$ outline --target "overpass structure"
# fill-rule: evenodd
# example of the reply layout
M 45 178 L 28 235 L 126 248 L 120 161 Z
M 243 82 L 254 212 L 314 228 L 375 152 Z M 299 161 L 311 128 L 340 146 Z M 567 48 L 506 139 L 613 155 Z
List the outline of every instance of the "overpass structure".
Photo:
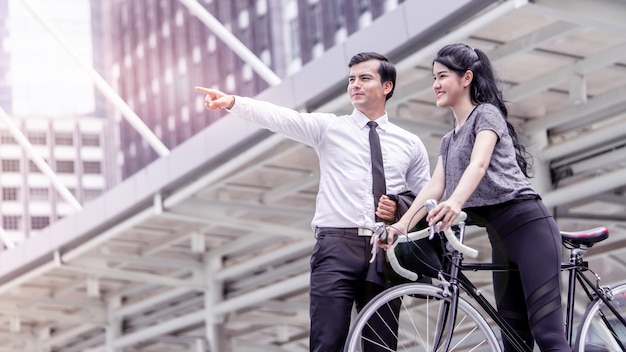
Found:
M 308 351 L 309 257 L 315 241 L 309 224 L 313 213 L 319 173 L 315 152 L 308 148 L 228 115 L 83 208 L 46 228 L 41 234 L 0 253 L 0 351 Z M 602 274 L 603 282 L 610 284 L 626 280 L 626 98 L 626 0 L 547 0 L 525 1 L 450 0 L 408 0 L 290 76 L 260 94 L 258 98 L 303 111 L 348 112 L 352 110 L 345 92 L 348 60 L 354 53 L 366 50 L 382 51 L 391 57 L 399 69 L 396 93 L 387 105 L 391 120 L 421 136 L 435 162 L 441 136 L 453 126 L 450 111 L 435 108 L 430 65 L 433 56 L 444 43 L 461 42 L 486 50 L 504 81 L 512 119 L 526 135 L 534 160 L 534 183 L 564 231 L 601 226 L 608 227 L 612 235 L 589 253 L 590 264 Z M 487 236 L 477 229 L 469 235 L 468 244 L 480 250 L 481 261 L 490 258 Z M 491 282 L 486 276 L 482 290 L 489 296 Z

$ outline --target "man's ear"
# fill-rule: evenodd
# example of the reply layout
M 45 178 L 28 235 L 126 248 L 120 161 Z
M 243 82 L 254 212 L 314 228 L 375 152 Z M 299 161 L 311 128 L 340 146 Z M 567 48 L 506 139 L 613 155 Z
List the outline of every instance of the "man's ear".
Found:
M 385 93 L 385 95 L 389 93 L 393 88 L 393 83 L 390 81 L 385 81 L 383 84 L 384 89 Z
M 463 79 L 463 84 L 464 88 L 466 88 L 470 86 L 473 80 L 473 73 L 471 70 L 467 70 L 463 76 L 462 81 Z

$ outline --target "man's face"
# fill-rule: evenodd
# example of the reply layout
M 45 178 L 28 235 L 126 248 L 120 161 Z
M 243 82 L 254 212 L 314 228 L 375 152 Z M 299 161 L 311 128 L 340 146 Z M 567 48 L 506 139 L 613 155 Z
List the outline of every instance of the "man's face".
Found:
M 387 93 L 391 90 L 392 82 L 387 82 L 381 83 L 381 77 L 378 71 L 380 63 L 378 60 L 369 60 L 354 65 L 350 68 L 349 83 L 347 89 L 352 105 L 358 110 L 364 113 L 374 110 L 384 108 Z

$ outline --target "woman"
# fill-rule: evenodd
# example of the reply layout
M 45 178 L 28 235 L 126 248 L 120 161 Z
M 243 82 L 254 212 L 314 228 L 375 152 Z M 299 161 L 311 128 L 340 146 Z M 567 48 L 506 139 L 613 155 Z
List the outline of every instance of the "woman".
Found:
M 483 51 L 461 44 L 452 44 L 441 48 L 433 62 L 434 89 L 437 107 L 450 107 L 455 119 L 455 128 L 443 137 L 437 164 L 431 179 L 418 195 L 407 213 L 395 224 L 390 226 L 388 244 L 392 243 L 395 234 L 408 232 L 426 213 L 422 206 L 427 199 L 444 199 L 426 217 L 430 225 L 442 222 L 441 230 L 448 229 L 461 210 L 465 211 L 473 222 L 486 228 L 492 247 L 493 263 L 503 263 L 519 271 L 493 273 L 495 297 L 499 312 L 531 347 L 535 340 L 542 351 L 570 351 L 564 332 L 560 292 L 560 268 L 562 248 L 560 233 L 553 218 L 529 183 L 525 148 L 519 143 L 514 128 L 507 120 L 507 109 L 496 81 L 490 61 Z M 506 340 L 504 345 L 506 352 L 514 350 Z

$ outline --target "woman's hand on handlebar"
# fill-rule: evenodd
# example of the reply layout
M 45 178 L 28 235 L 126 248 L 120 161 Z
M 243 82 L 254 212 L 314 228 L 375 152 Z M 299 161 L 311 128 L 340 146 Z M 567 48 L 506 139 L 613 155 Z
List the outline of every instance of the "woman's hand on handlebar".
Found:
M 457 218 L 461 211 L 461 204 L 457 204 L 455 201 L 447 200 L 440 203 L 432 210 L 428 214 L 426 218 L 430 226 L 434 226 L 439 222 L 441 222 L 441 226 L 436 231 L 444 231 L 448 229 L 453 223 Z

